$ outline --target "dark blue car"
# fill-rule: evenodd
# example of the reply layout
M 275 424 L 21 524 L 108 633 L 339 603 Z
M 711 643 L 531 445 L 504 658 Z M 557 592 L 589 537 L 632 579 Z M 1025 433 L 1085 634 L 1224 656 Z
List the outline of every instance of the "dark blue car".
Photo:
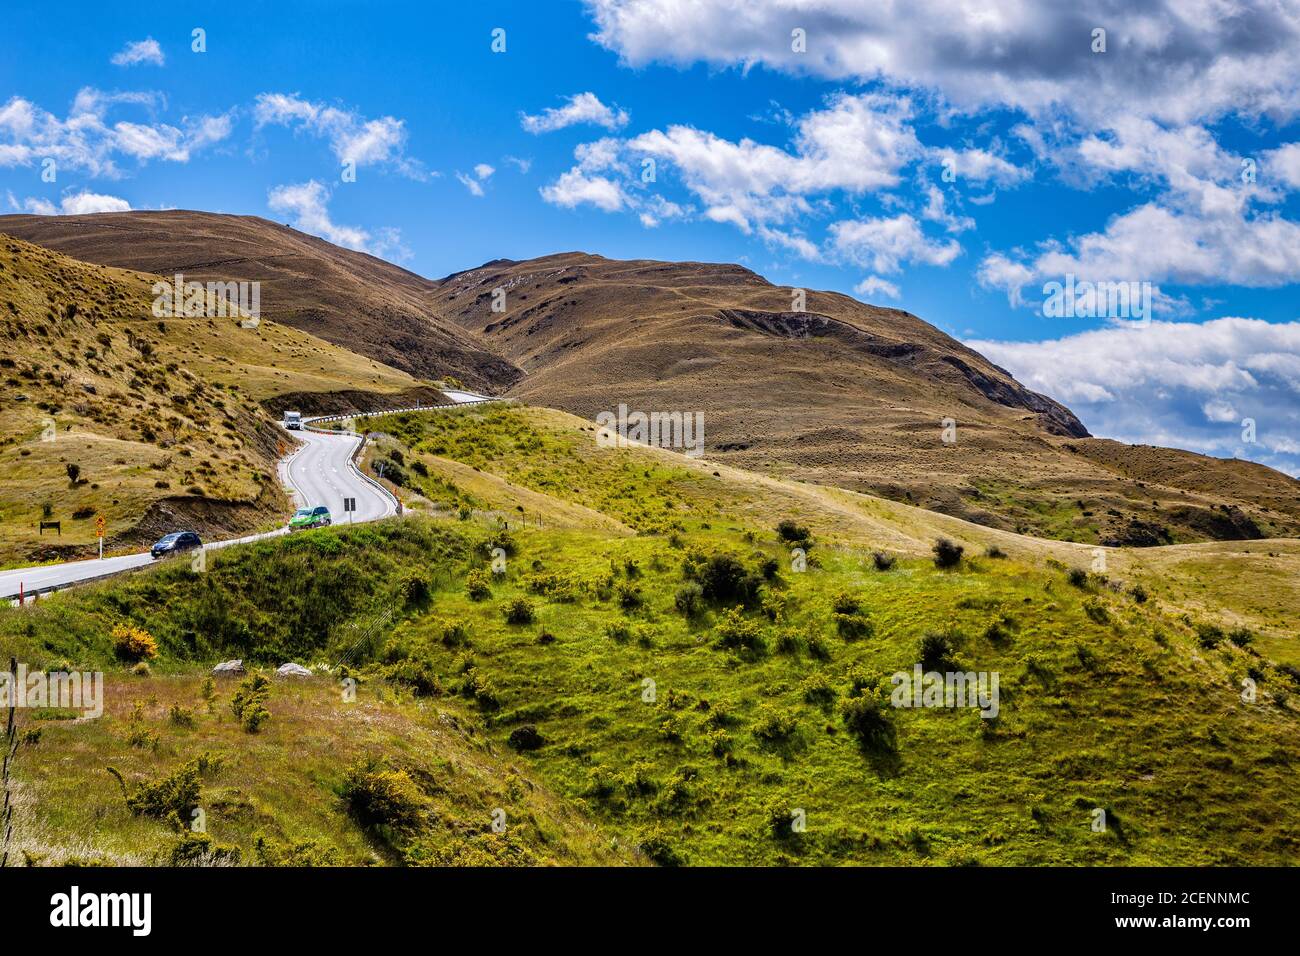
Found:
M 150 552 L 154 559 L 190 551 L 202 547 L 202 543 L 197 533 L 190 531 L 169 533 L 153 545 Z

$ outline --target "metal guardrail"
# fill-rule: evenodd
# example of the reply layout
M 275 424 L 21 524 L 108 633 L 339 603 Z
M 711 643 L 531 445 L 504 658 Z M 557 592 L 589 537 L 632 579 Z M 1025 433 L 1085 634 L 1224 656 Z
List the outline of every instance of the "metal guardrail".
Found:
M 304 427 L 309 427 L 313 424 L 320 422 L 340 421 L 364 417 L 376 417 L 385 415 L 463 407 L 501 401 L 500 398 L 486 397 L 481 399 L 470 401 L 431 405 L 422 405 L 393 409 L 326 416 L 317 416 L 301 420 Z M 316 431 L 333 432 L 328 429 L 311 429 Z

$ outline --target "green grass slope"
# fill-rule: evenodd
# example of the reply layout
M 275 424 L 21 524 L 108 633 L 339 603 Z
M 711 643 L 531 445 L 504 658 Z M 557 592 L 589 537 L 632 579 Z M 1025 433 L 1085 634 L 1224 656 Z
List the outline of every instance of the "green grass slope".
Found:
M 19 752 L 25 815 L 38 835 L 75 818 L 73 772 L 37 769 L 75 764 L 97 796 L 83 852 L 117 858 L 135 826 L 103 765 L 116 765 L 133 788 L 207 748 L 229 754 L 203 792 L 242 791 L 267 817 L 257 825 L 218 815 L 212 837 L 258 863 L 257 836 L 379 862 L 653 862 L 696 864 L 1289 864 L 1296 856 L 1297 678 L 1250 629 L 1227 626 L 1146 592 L 1120 551 L 1109 574 L 1085 574 L 1087 547 L 1028 539 L 835 489 L 799 486 L 645 449 L 599 449 L 586 425 L 542 409 L 484 408 L 371 420 L 398 491 L 436 515 L 314 532 L 217 553 L 203 574 L 175 564 L 0 613 L 0 648 L 36 666 L 104 665 L 116 690 L 104 721 L 76 723 L 29 719 L 42 738 Z M 272 687 L 266 726 L 249 735 L 230 713 L 228 686 L 192 732 L 160 726 L 172 702 L 197 701 L 197 673 L 215 660 L 238 656 L 267 667 L 291 659 L 321 668 L 324 690 Z M 935 669 L 998 673 L 1000 715 L 985 721 L 972 708 L 893 708 L 889 676 L 922 661 Z M 151 679 L 135 678 L 114 654 L 112 630 L 125 623 L 147 629 L 159 642 Z M 423 739 L 435 717 L 462 725 L 476 744 L 440 754 L 444 773 L 432 771 Z M 162 761 L 131 747 L 133 697 L 146 698 L 139 724 L 159 735 Z M 532 821 L 511 848 L 483 817 L 487 807 Z M 928 546 L 945 532 L 967 549 L 955 567 L 936 568 Z M 530 808 L 496 785 L 513 773 L 544 795 Z M 358 678 L 365 709 L 346 712 L 333 682 Z M 470 793 L 450 786 L 470 760 L 487 775 Z M 790 538 L 803 540 L 808 565 L 797 571 Z M 154 821 L 159 851 L 176 836 Z M 276 782 L 300 758 L 304 773 Z M 298 793 L 291 809 L 278 787 Z M 303 734 L 311 752 L 294 755 Z

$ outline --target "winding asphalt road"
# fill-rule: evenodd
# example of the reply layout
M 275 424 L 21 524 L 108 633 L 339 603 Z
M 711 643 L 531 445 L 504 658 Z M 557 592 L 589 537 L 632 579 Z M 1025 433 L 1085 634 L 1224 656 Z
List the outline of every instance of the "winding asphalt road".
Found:
M 298 507 L 327 506 L 336 524 L 350 520 L 343 510 L 344 498 L 356 498 L 356 511 L 351 514 L 351 522 L 366 522 L 388 517 L 398 512 L 398 501 L 378 484 L 362 474 L 353 463 L 352 456 L 363 439 L 357 435 L 311 429 L 311 423 L 323 419 L 308 419 L 303 430 L 290 433 L 300 442 L 293 453 L 279 463 L 280 480 L 293 494 Z M 152 564 L 153 558 L 148 552 L 97 559 L 82 560 L 0 572 L 0 600 L 15 599 L 21 591 L 28 594 L 92 580 Z M 206 544 L 205 551 L 285 534 L 286 528 L 274 531 Z M 486 396 L 460 391 L 443 392 L 456 404 L 479 403 L 492 400 Z

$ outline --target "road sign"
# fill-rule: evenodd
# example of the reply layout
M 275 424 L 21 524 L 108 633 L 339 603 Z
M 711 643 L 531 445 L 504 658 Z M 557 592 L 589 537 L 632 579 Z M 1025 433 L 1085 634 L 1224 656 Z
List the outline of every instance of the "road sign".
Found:
M 105 525 L 105 518 L 101 515 L 96 516 L 96 529 L 97 537 L 102 539 L 104 537 Z
M 356 512 L 356 498 L 347 498 L 345 497 L 343 501 L 343 509 L 345 513 Z

